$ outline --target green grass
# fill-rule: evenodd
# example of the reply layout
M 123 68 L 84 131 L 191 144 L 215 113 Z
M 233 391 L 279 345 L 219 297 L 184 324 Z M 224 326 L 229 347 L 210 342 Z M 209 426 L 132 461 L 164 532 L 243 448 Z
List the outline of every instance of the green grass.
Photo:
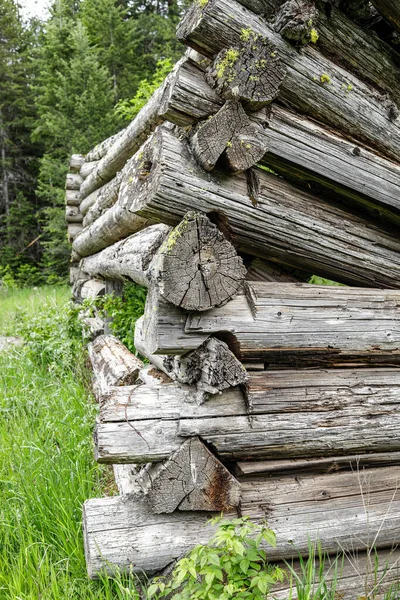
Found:
M 66 304 L 70 293 L 68 288 L 43 288 L 35 290 L 12 290 L 0 293 L 0 334 L 23 334 L 28 341 L 26 347 L 0 353 L 0 599 L 29 600 L 134 598 L 128 591 L 124 592 L 122 583 L 105 579 L 100 582 L 89 582 L 86 575 L 81 526 L 82 503 L 89 498 L 102 496 L 110 481 L 108 473 L 96 464 L 93 457 L 92 430 L 95 418 L 95 407 L 88 390 L 88 372 L 79 333 L 68 318 Z

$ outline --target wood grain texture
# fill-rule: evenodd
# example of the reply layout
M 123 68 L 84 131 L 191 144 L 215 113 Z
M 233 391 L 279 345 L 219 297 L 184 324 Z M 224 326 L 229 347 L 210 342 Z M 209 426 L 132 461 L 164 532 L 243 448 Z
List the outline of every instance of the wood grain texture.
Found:
M 86 154 L 85 159 L 86 162 L 98 161 L 105 155 L 110 147 L 123 135 L 125 130 L 124 129 L 119 132 L 111 136 L 98 144 L 91 150 Z
M 302 279 L 295 274 L 285 269 L 278 264 L 257 258 L 254 258 L 251 262 L 248 268 L 246 276 L 246 280 L 250 281 L 279 282 L 290 282 L 294 283 L 304 281 L 304 278 Z
M 66 180 L 66 190 L 75 190 L 79 191 L 80 189 L 81 184 L 83 180 L 81 176 L 77 173 L 67 173 Z
M 117 201 L 122 171 L 121 171 L 111 180 L 83 200 L 81 206 L 81 211 L 84 215 L 83 225 L 86 227 L 90 225 L 110 208 Z
M 94 279 L 80 279 L 75 282 L 72 289 L 72 294 L 75 300 L 80 303 L 87 298 L 92 298 L 106 294 L 105 293 L 105 285 L 103 281 Z
M 92 172 L 93 172 L 96 167 L 99 161 L 95 160 L 88 162 L 86 161 L 83 163 L 79 172 L 84 181 Z
M 382 15 L 396 30 L 400 32 L 400 6 L 396 0 L 371 0 L 373 5 L 375 6 Z
M 331 553 L 345 550 L 349 552 L 363 551 L 372 545 L 382 548 L 390 548 L 400 537 L 399 519 L 400 503 L 398 485 L 400 474 L 400 467 L 390 467 L 383 469 L 371 469 L 364 471 L 317 476 L 285 477 L 274 476 L 266 478 L 256 477 L 242 482 L 242 514 L 260 522 L 267 518 L 269 526 L 277 533 L 277 548 L 265 547 L 270 561 L 308 554 L 309 544 L 318 541 L 323 549 Z M 117 566 L 123 570 L 154 572 L 161 569 L 197 544 L 206 543 L 215 529 L 205 523 L 207 516 L 203 513 L 174 513 L 167 515 L 154 515 L 142 502 L 118 497 L 87 501 L 84 506 L 84 539 L 89 575 L 95 578 L 103 567 L 113 574 Z M 236 513 L 225 513 L 230 517 Z
M 100 335 L 93 340 L 88 346 L 88 352 L 92 367 L 94 376 L 94 387 L 97 395 L 111 386 L 123 386 L 133 384 L 137 379 L 140 371 L 144 366 L 141 360 L 129 351 L 122 342 L 112 335 Z
M 225 460 L 284 459 L 389 452 L 399 452 L 400 446 L 396 430 L 399 426 L 398 405 L 400 397 L 399 369 L 372 369 L 350 370 L 335 369 L 331 370 L 313 370 L 249 372 L 249 389 L 246 403 L 239 390 L 230 390 L 212 398 L 205 404 L 194 409 L 194 396 L 187 387 L 177 393 L 174 383 L 150 389 L 143 387 L 121 390 L 112 390 L 101 398 L 100 421 L 97 428 L 97 459 L 101 462 L 148 462 L 164 460 L 182 444 L 184 438 L 199 436 Z
M 72 154 L 70 159 L 69 166 L 69 171 L 72 173 L 79 173 L 80 170 L 82 166 L 85 161 L 85 157 L 83 155 L 79 154 Z
M 132 173 L 121 185 L 119 198 L 111 213 L 107 213 L 100 229 L 106 233 L 119 218 L 129 220 L 140 218 L 149 222 L 160 221 L 175 225 L 193 205 L 201 212 L 221 215 L 228 220 L 234 241 L 243 252 L 277 261 L 282 264 L 310 271 L 343 283 L 373 287 L 398 287 L 400 283 L 400 245 L 394 236 L 388 234 L 382 228 L 346 209 L 342 208 L 323 198 L 306 192 L 267 172 L 257 169 L 259 184 L 258 202 L 249 198 L 246 175 L 228 176 L 217 169 L 208 175 L 197 165 L 184 142 L 173 136 L 171 132 L 160 128 L 145 147 L 149 168 L 145 180 L 140 180 L 139 166 L 132 161 Z M 74 249 L 86 236 L 84 231 L 75 243 Z M 101 238 L 99 225 L 97 236 Z
M 233 0 L 210 0 L 204 8 L 195 4 L 182 20 L 177 31 L 178 39 L 207 56 L 212 57 L 225 48 L 233 47 L 239 44 L 243 25 L 264 38 L 277 47 L 278 56 L 287 70 L 287 74 L 281 86 L 279 100 L 284 104 L 338 129 L 347 137 L 353 137 L 376 149 L 384 154 L 397 160 L 400 158 L 400 121 L 394 118 L 392 111 L 393 103 L 385 101 L 385 97 L 377 92 L 372 95 L 368 86 L 355 76 L 324 56 L 314 48 L 307 46 L 300 53 L 289 44 L 262 19 Z M 348 86 L 352 86 L 355 93 L 347 93 Z M 325 73 L 327 77 L 321 78 Z

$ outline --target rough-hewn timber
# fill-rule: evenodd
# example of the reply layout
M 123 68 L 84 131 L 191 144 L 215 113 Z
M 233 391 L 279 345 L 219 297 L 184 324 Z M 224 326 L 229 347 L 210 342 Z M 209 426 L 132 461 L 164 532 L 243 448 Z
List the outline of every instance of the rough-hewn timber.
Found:
M 101 335 L 88 345 L 88 351 L 94 375 L 96 392 L 99 393 L 106 391 L 108 387 L 131 385 L 137 380 L 140 371 L 144 366 L 141 360 L 133 354 L 113 335 Z

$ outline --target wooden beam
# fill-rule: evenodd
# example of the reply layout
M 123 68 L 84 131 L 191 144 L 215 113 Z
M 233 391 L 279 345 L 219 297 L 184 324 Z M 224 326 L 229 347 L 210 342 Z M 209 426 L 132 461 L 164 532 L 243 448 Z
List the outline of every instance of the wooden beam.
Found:
M 94 387 L 97 396 L 108 388 L 115 386 L 124 386 L 133 384 L 137 379 L 139 375 L 139 371 L 144 367 L 143 362 L 126 348 L 122 342 L 112 335 L 100 335 L 93 340 L 88 346 L 89 357 L 91 362 L 94 376 Z

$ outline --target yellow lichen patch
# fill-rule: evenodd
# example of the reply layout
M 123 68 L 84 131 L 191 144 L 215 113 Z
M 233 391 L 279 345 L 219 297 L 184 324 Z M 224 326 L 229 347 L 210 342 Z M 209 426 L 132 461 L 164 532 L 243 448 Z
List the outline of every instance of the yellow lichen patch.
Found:
M 198 5 L 202 8 L 203 8 L 208 4 L 208 0 L 197 0 Z
M 227 71 L 231 71 L 233 68 L 236 62 L 239 57 L 239 50 L 234 48 L 230 48 L 226 50 L 224 58 L 216 65 L 216 69 L 217 77 L 220 78 L 224 77 Z M 228 73 L 229 77 L 235 76 L 234 73 Z
M 317 43 L 318 39 L 319 39 L 319 35 L 316 29 L 312 28 L 310 32 L 310 39 L 311 43 Z
M 320 79 L 321 83 L 325 84 L 329 84 L 331 83 L 331 79 L 330 76 L 326 73 L 324 73 L 320 75 Z
M 258 39 L 258 34 L 257 34 L 250 28 L 242 28 L 240 37 L 242 42 L 247 42 L 251 39 L 255 41 Z

